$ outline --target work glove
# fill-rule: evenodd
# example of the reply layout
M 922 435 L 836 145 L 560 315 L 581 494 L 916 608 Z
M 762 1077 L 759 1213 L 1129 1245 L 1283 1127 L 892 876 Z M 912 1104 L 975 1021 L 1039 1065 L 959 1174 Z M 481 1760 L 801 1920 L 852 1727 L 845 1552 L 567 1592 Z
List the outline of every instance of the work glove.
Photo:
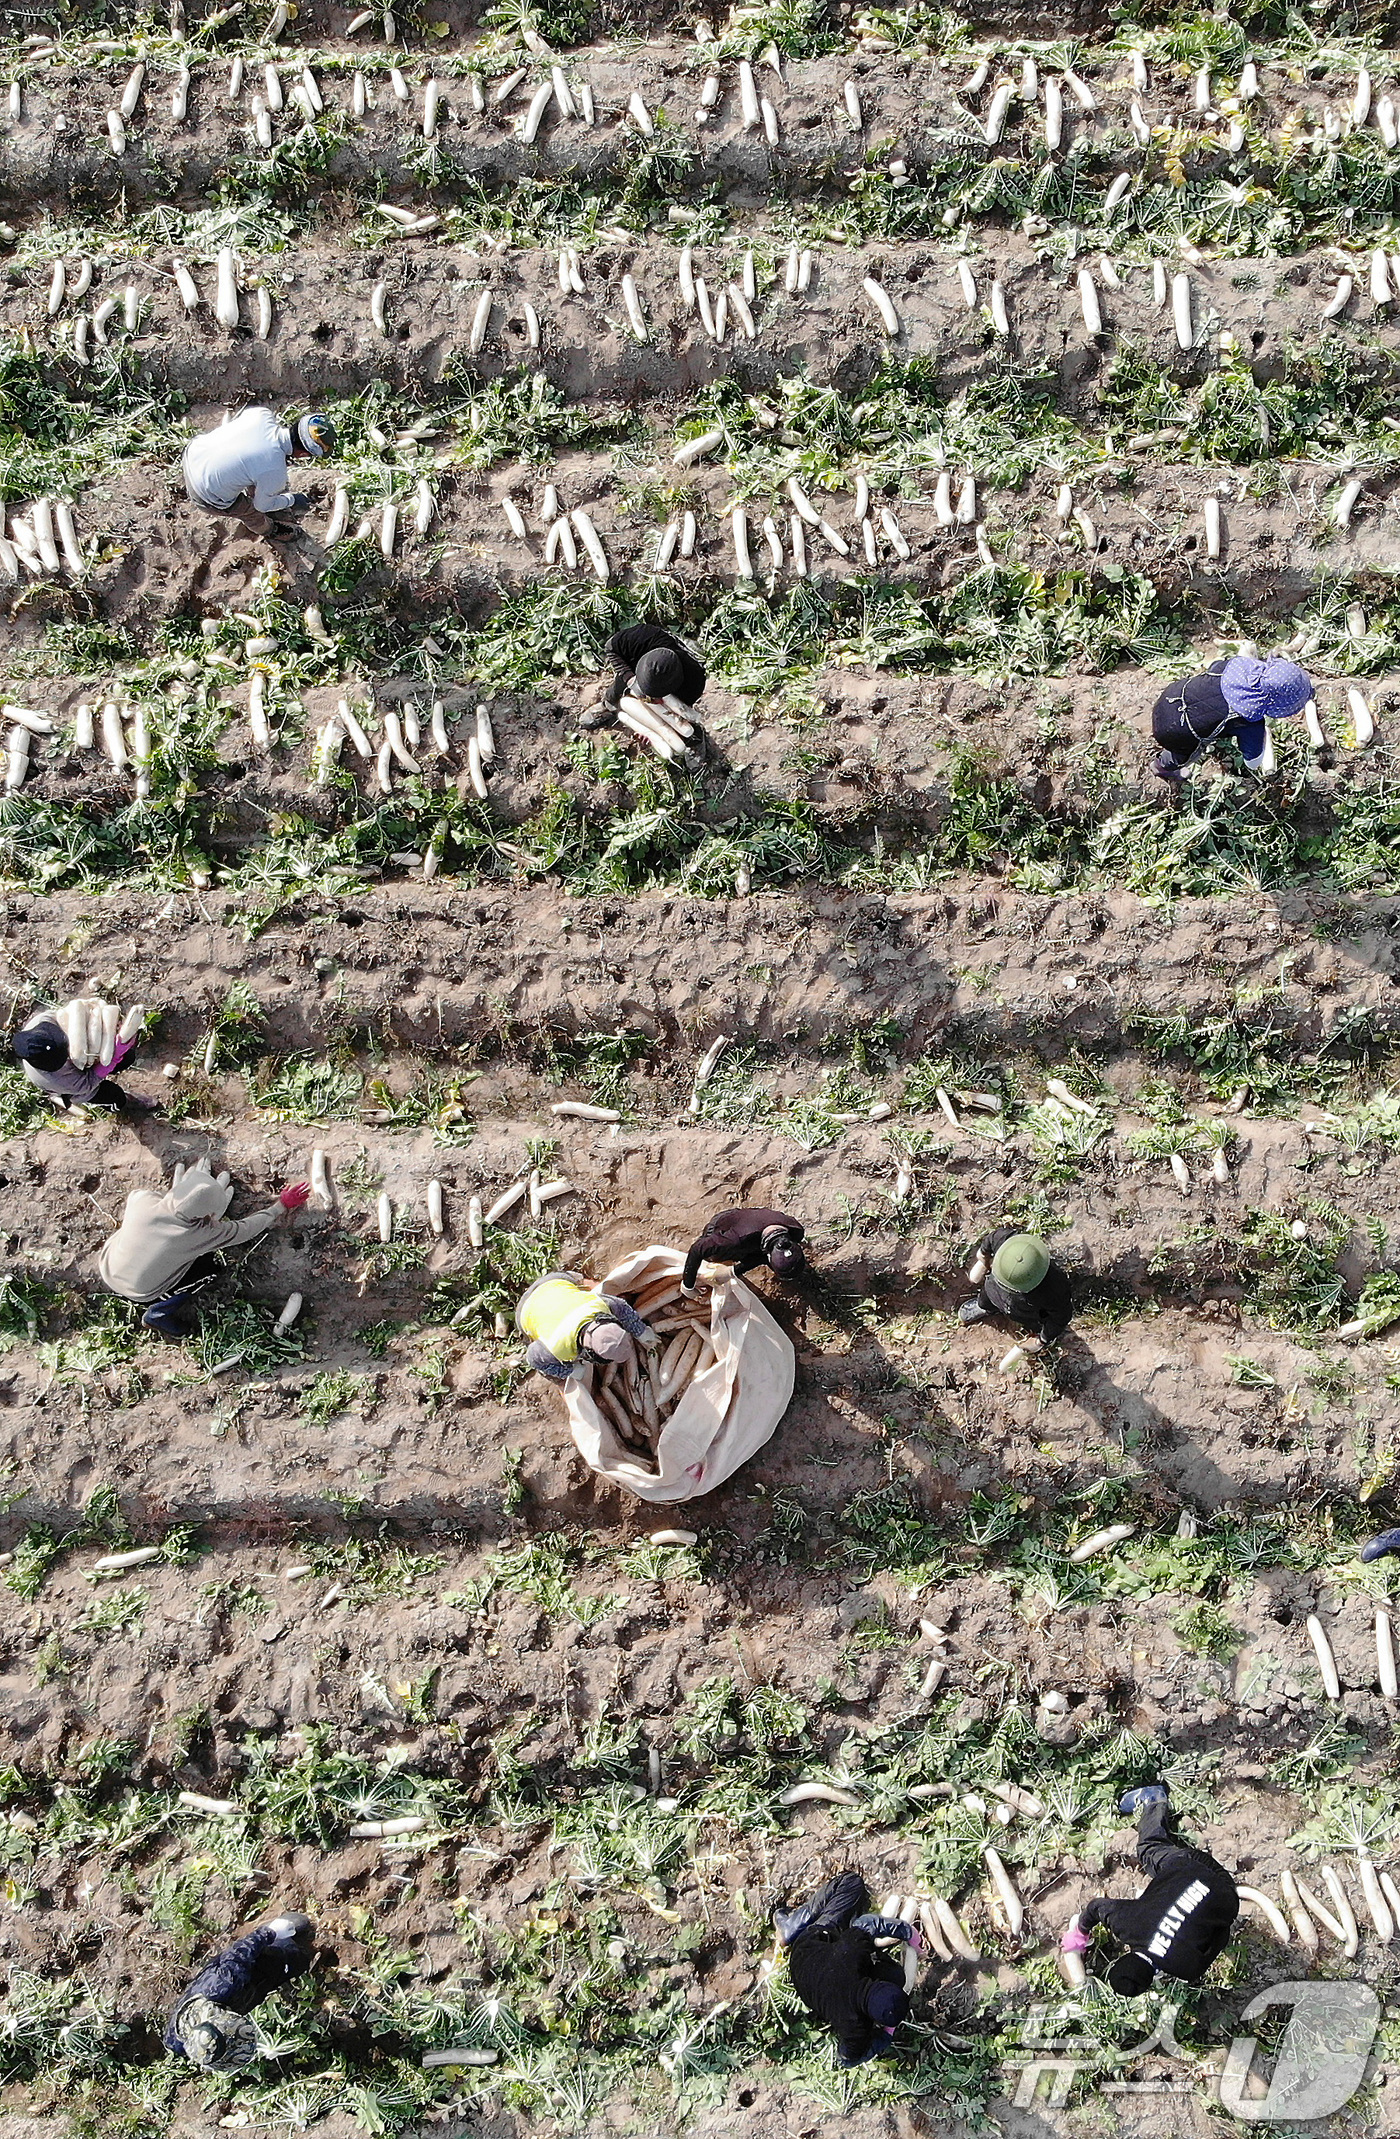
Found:
M 986 1257 L 980 1253 L 976 1257 L 968 1272 L 969 1282 L 975 1286 L 981 1286 L 987 1275 L 988 1265 Z
M 105 1079 L 116 1074 L 135 1049 L 137 1042 L 134 1038 L 125 1042 L 119 1042 L 116 1046 L 110 1064 L 96 1066 L 95 1073 L 99 1079 Z
M 700 1295 L 700 1289 L 698 1285 L 689 1286 L 682 1284 L 680 1289 L 682 1297 L 689 1299 L 697 1299 Z
M 1074 1954 L 1081 1954 L 1088 1950 L 1091 1943 L 1090 1935 L 1082 1930 L 1076 1916 L 1061 1937 L 1061 1951 Z
M 299 1211 L 309 1201 L 311 1190 L 309 1182 L 297 1182 L 284 1188 L 278 1199 L 282 1207 L 289 1212 Z
M 923 1939 L 918 1929 L 911 1924 L 906 1924 L 903 1933 L 906 1942 L 916 1953 L 923 1952 Z
M 280 510 L 285 513 L 303 513 L 307 511 L 311 503 L 310 494 L 296 493 L 291 496 L 290 503 Z

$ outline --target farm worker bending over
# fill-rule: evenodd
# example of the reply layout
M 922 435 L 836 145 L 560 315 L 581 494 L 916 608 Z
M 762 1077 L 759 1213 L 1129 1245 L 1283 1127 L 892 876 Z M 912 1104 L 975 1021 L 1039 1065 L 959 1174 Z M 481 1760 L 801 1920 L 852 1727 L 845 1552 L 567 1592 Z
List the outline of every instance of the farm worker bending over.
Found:
M 603 1294 L 578 1272 L 552 1272 L 533 1283 L 522 1296 L 516 1308 L 516 1328 L 530 1340 L 526 1355 L 528 1366 L 552 1380 L 565 1384 L 580 1367 L 599 1362 L 624 1362 L 634 1357 L 634 1340 L 652 1347 L 660 1340 L 625 1299 Z
M 112 1080 L 137 1046 L 137 1039 L 117 1043 L 110 1065 L 97 1062 L 81 1069 L 71 1060 L 67 1037 L 51 1011 L 40 1011 L 13 1038 L 10 1044 L 26 1078 L 62 1112 L 78 1106 L 114 1111 L 153 1112 L 157 1103 L 131 1095 Z
M 208 1962 L 180 1998 L 163 2038 L 167 2050 L 206 2071 L 231 2072 L 247 2066 L 257 2054 L 257 2033 L 246 2016 L 282 1985 L 301 1976 L 310 1968 L 314 1955 L 314 1925 L 305 1914 L 293 1913 L 279 1916 L 230 1945 Z
M 737 1277 L 764 1263 L 782 1278 L 791 1278 L 806 1267 L 805 1253 L 801 1246 L 805 1229 L 798 1221 L 777 1210 L 744 1208 L 718 1213 L 688 1251 L 682 1279 L 683 1291 L 694 1296 L 699 1268 L 704 1261 L 730 1265 Z
M 286 1214 L 302 1209 L 310 1195 L 309 1183 L 286 1186 L 275 1203 L 236 1222 L 222 1217 L 233 1195 L 227 1172 L 214 1176 L 203 1160 L 191 1168 L 176 1165 L 170 1190 L 163 1194 L 141 1189 L 128 1196 L 120 1226 L 103 1247 L 97 1266 L 102 1280 L 116 1295 L 146 1307 L 142 1324 L 172 1341 L 180 1341 L 199 1325 L 191 1291 L 214 1275 L 219 1251 L 258 1239 Z
M 275 523 L 272 515 L 304 513 L 310 500 L 289 487 L 289 460 L 325 457 L 334 453 L 337 436 L 328 417 L 315 411 L 300 418 L 293 431 L 265 407 L 255 407 L 190 442 L 182 459 L 186 490 L 191 501 L 210 512 L 237 518 L 249 533 L 287 539 L 296 529 Z
M 1120 1801 L 1121 1814 L 1139 1813 L 1138 1862 L 1151 1882 L 1136 1901 L 1091 1900 L 1072 1921 L 1061 1942 L 1064 1951 L 1084 1953 L 1093 1931 L 1101 1926 L 1123 1951 L 1107 1970 L 1106 1982 L 1119 1996 L 1136 1997 L 1150 1990 L 1158 1974 L 1196 1984 L 1225 1947 L 1240 1909 L 1235 1881 L 1210 1854 L 1180 1842 L 1166 1786 L 1154 1783 L 1127 1792 Z
M 787 1954 L 794 1989 L 808 2010 L 836 2034 L 842 2068 L 863 2064 L 888 2048 L 897 2027 L 911 2012 L 904 1965 L 876 1947 L 876 1939 L 901 1939 L 917 1953 L 921 1942 L 911 1924 L 870 1914 L 868 1889 L 857 1871 L 840 1873 L 797 1910 L 775 1912 L 775 1926 Z
M 1206 671 L 1171 685 L 1155 701 L 1152 718 L 1153 737 L 1161 750 L 1153 768 L 1160 777 L 1173 783 L 1190 774 L 1212 745 L 1231 738 L 1237 741 L 1247 770 L 1257 773 L 1263 770 L 1269 720 L 1297 717 L 1314 694 L 1309 676 L 1294 662 L 1280 655 L 1262 659 L 1243 655 L 1215 663 Z
M 624 627 L 608 641 L 606 650 L 616 672 L 606 695 L 606 706 L 615 711 L 624 695 L 633 694 L 643 699 L 659 702 L 670 696 L 693 708 L 706 688 L 706 670 L 690 648 L 667 630 L 652 624 L 640 623 Z M 600 706 L 585 721 L 585 725 L 601 725 L 608 716 Z
M 1035 1236 L 1006 1225 L 983 1237 L 968 1276 L 979 1291 L 959 1309 L 959 1320 L 973 1325 L 995 1314 L 1009 1318 L 1042 1340 L 1052 1342 L 1061 1335 L 1071 1319 L 1072 1305 L 1069 1284 L 1064 1272 L 1053 1262 L 1046 1246 Z

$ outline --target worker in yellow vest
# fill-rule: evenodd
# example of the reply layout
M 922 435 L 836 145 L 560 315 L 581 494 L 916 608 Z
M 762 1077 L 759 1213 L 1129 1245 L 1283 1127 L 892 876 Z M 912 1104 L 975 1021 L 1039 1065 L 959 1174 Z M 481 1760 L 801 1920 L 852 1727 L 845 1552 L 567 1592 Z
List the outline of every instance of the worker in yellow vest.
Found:
M 533 1283 L 522 1296 L 516 1310 L 516 1327 L 528 1340 L 527 1365 L 554 1381 L 565 1383 L 582 1367 L 599 1362 L 625 1362 L 635 1356 L 635 1343 L 654 1347 L 660 1340 L 625 1299 L 604 1294 L 577 1271 L 551 1272 Z

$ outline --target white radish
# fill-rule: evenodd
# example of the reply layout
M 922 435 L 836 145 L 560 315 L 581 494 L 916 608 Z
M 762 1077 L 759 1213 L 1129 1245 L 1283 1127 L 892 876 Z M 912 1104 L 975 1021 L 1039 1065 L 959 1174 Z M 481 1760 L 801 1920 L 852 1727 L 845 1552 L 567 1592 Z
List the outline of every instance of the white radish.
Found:
M 1078 289 L 1085 329 L 1090 336 L 1095 336 L 1102 332 L 1103 321 L 1097 291 L 1092 274 L 1088 269 L 1081 269 L 1078 274 Z
M 1255 1888 L 1241 1885 L 1236 1888 L 1241 1901 L 1255 1908 L 1263 1917 L 1279 1943 L 1285 1946 L 1292 1942 L 1288 1923 L 1282 1912 L 1269 1896 Z
M 380 281 L 372 289 L 370 301 L 370 311 L 372 323 L 383 337 L 389 334 L 386 318 L 385 307 L 387 288 L 386 282 Z
M 128 761 L 124 733 L 118 708 L 115 703 L 108 702 L 103 705 L 101 720 L 104 747 L 114 768 L 119 771 L 125 769 Z
M 61 259 L 54 261 L 47 303 L 48 316 L 52 318 L 56 315 L 63 302 L 67 283 L 66 265 Z
M 1281 1892 L 1299 1942 L 1309 1954 L 1317 1954 L 1319 1942 L 1316 1924 L 1304 1904 L 1292 1870 L 1286 1867 L 1280 1877 Z
M 628 113 L 644 138 L 651 138 L 654 134 L 654 125 L 646 105 L 639 92 L 633 91 L 628 100 Z
M 172 263 L 172 273 L 183 305 L 187 313 L 192 313 L 198 308 L 200 301 L 198 289 L 190 272 L 183 262 L 175 259 Z
M 397 505 L 390 500 L 384 505 L 381 522 L 380 535 L 380 547 L 381 553 L 386 562 L 392 559 L 396 543 L 399 513 Z
M 52 506 L 47 497 L 35 500 L 33 508 L 33 520 L 34 534 L 40 557 L 45 571 L 55 575 L 59 573 L 61 566 L 55 539 Z
M 434 1237 L 442 1237 L 444 1230 L 444 1218 L 443 1185 L 440 1180 L 434 1179 L 428 1183 L 426 1195 L 426 1204 L 429 1227 Z
M 554 83 L 543 81 L 530 100 L 530 106 L 519 127 L 519 137 L 527 148 L 539 131 L 554 92 Z
M 393 1237 L 394 1213 L 391 1199 L 387 1192 L 380 1192 L 377 1203 L 377 1218 L 380 1243 L 389 1243 Z
M 996 145 L 1001 140 L 1012 95 L 1012 84 L 1002 82 L 995 91 L 989 105 L 983 129 L 985 142 L 989 145 Z
M 1344 275 L 1339 278 L 1332 296 L 1326 305 L 1322 308 L 1320 316 L 1325 320 L 1337 317 L 1344 311 L 1351 298 L 1354 287 L 1353 277 Z
M 478 354 L 483 346 L 490 321 L 493 303 L 493 294 L 489 289 L 482 292 L 476 307 L 469 335 L 468 352 L 472 355 Z
M 1044 86 L 1045 110 L 1045 138 L 1047 151 L 1054 154 L 1062 144 L 1064 117 L 1062 88 L 1053 78 L 1047 77 Z
M 215 312 L 218 322 L 228 331 L 235 329 L 239 322 L 239 305 L 233 252 L 231 248 L 221 248 L 217 256 L 217 290 Z
M 778 1803 L 786 1807 L 797 1806 L 809 1803 L 822 1803 L 850 1807 L 858 1806 L 860 1800 L 853 1792 L 818 1782 L 804 1782 L 793 1786 L 779 1794 Z
M 1362 748 L 1372 741 L 1375 731 L 1374 719 L 1363 693 L 1356 686 L 1348 688 L 1348 705 L 1353 719 L 1355 734 L 1355 747 Z
M 1330 1866 L 1323 1866 L 1321 1875 L 1336 1910 L 1336 1922 L 1339 1927 L 1344 1956 L 1351 1959 L 1356 1954 L 1359 1942 L 1358 1928 L 1350 1900 L 1335 1869 Z
M 881 508 L 880 515 L 881 528 L 896 554 L 903 561 L 907 561 L 912 553 L 909 545 L 903 535 L 894 513 L 886 508 Z
M 1316 1615 L 1307 1615 L 1306 1629 L 1313 1647 L 1327 1697 L 1335 1702 L 1341 1698 L 1341 1687 L 1334 1656 L 1327 1634 Z
M 622 276 L 621 289 L 632 334 L 639 343 L 647 344 L 650 338 L 634 278 L 629 273 Z
M 323 1149 L 312 1149 L 309 1172 L 313 1196 L 319 1208 L 331 1208 L 332 1196 L 329 1181 L 326 1155 Z
M 484 1223 L 488 1225 L 495 1224 L 512 1210 L 527 1194 L 527 1182 L 521 1181 L 514 1184 L 497 1199 L 485 1213 Z
M 865 277 L 861 288 L 878 313 L 886 336 L 891 339 L 897 338 L 900 332 L 900 321 L 894 306 L 883 286 L 873 277 Z
M 286 1301 L 278 1317 L 275 1327 L 276 1333 L 283 1334 L 294 1325 L 302 1309 L 303 1297 L 300 1292 L 293 1292 Z
M 1349 527 L 1355 506 L 1364 488 L 1362 479 L 1352 479 L 1343 488 L 1334 507 L 1333 516 L 1336 526 L 1343 531 Z
M 977 303 L 977 288 L 975 278 L 971 267 L 967 261 L 959 261 L 957 271 L 960 285 L 965 304 L 969 310 L 974 309 Z
M 742 506 L 736 506 L 731 513 L 731 533 L 736 563 L 737 576 L 741 581 L 754 579 L 751 557 L 747 514 Z
M 600 583 L 606 584 L 611 574 L 606 554 L 591 517 L 586 511 L 579 507 L 568 516 L 588 557 L 594 572 Z
M 989 299 L 989 310 L 995 332 L 1004 338 L 1010 335 L 1009 321 L 1003 289 L 999 280 L 993 279 Z
M 1115 1524 L 1095 1533 L 1076 1547 L 1069 1555 L 1069 1563 L 1076 1566 L 1084 1564 L 1135 1534 L 1136 1524 Z
M 157 1546 L 145 1546 L 120 1553 L 105 1555 L 96 1560 L 88 1571 L 92 1573 L 107 1573 L 123 1571 L 136 1566 L 148 1564 L 161 1556 L 161 1548 Z
M 1184 272 L 1172 276 L 1171 293 L 1174 328 L 1179 349 L 1190 352 L 1194 345 L 1194 328 L 1192 314 L 1192 298 L 1190 278 Z
M 1019 1937 L 1024 1921 L 1024 1905 L 997 1851 L 987 1846 L 982 1853 L 1011 1936 Z
M 78 575 L 84 570 L 84 560 L 77 541 L 71 509 L 66 500 L 56 500 L 53 507 L 54 526 L 63 551 L 65 564 L 71 574 Z
M 1375 1635 L 1379 1688 L 1384 1699 L 1393 1700 L 1400 1696 L 1400 1686 L 1397 1682 L 1397 1666 L 1392 1613 L 1385 1606 L 1377 1606 L 1375 1618 Z
M 576 1118 L 598 1123 L 613 1124 L 618 1123 L 622 1116 L 616 1111 L 576 1101 L 562 1101 L 551 1104 L 550 1111 L 554 1116 Z
M 1358 1855 L 1358 1876 L 1362 1891 L 1378 1940 L 1383 1944 L 1390 1944 L 1395 1935 L 1396 1923 L 1388 1904 L 1369 1851 L 1359 1850 Z

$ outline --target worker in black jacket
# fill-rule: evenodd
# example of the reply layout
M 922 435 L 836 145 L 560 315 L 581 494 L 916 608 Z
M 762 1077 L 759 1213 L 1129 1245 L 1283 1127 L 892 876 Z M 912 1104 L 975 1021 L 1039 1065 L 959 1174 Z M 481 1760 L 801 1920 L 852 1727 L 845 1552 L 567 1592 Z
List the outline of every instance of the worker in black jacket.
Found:
M 959 1309 L 959 1320 L 973 1325 L 995 1314 L 1005 1316 L 1045 1342 L 1053 1342 L 1067 1327 L 1073 1311 L 1068 1279 L 1052 1259 L 1042 1240 L 1008 1225 L 992 1231 L 979 1244 L 968 1277 L 978 1289 L 974 1298 Z
M 585 725 L 599 725 L 616 710 L 625 694 L 660 703 L 669 696 L 693 709 L 706 688 L 707 672 L 692 650 L 666 629 L 650 623 L 635 623 L 620 630 L 608 641 L 606 650 L 615 671 L 604 705 L 585 718 Z
M 1266 765 L 1267 720 L 1296 717 L 1314 695 L 1310 678 L 1295 662 L 1278 655 L 1265 660 L 1243 655 L 1212 664 L 1208 670 L 1170 685 L 1155 701 L 1152 719 L 1153 738 L 1160 750 L 1154 769 L 1160 778 L 1177 783 L 1217 743 L 1236 740 L 1247 771 L 1260 774 Z
M 1079 1913 L 1060 1942 L 1067 1952 L 1084 1952 L 1095 1929 L 1102 1927 L 1122 1951 L 1107 1970 L 1106 1982 L 1119 1996 L 1136 1997 L 1150 1990 L 1158 1974 L 1195 1985 L 1226 1946 L 1240 1909 L 1234 1878 L 1208 1853 L 1180 1841 L 1166 1786 L 1156 1783 L 1128 1791 L 1120 1801 L 1120 1813 L 1139 1813 L 1138 1861 L 1151 1882 L 1135 1901 L 1094 1898 Z
M 897 2027 L 910 2013 L 903 1963 L 877 1949 L 876 1939 L 901 1939 L 918 1952 L 921 1940 L 911 1924 L 868 1913 L 869 1893 L 858 1872 L 840 1873 L 797 1910 L 776 1912 L 776 1929 L 787 1954 L 794 1989 L 808 2010 L 836 2034 L 841 2067 L 861 2065 L 888 2047 Z
M 688 1249 L 681 1286 L 687 1294 L 694 1295 L 699 1267 L 705 1262 L 728 1264 L 738 1277 L 764 1263 L 782 1278 L 793 1278 L 806 1267 L 805 1253 L 801 1246 L 805 1231 L 801 1223 L 779 1210 L 742 1208 L 719 1213 Z
M 208 2072 L 230 2072 L 248 2065 L 257 2054 L 257 2033 L 246 2017 L 277 1989 L 303 1975 L 313 1965 L 315 1933 L 311 1919 L 298 1911 L 277 1917 L 231 1944 L 205 1965 L 179 2000 L 163 2038 L 166 2049 Z

